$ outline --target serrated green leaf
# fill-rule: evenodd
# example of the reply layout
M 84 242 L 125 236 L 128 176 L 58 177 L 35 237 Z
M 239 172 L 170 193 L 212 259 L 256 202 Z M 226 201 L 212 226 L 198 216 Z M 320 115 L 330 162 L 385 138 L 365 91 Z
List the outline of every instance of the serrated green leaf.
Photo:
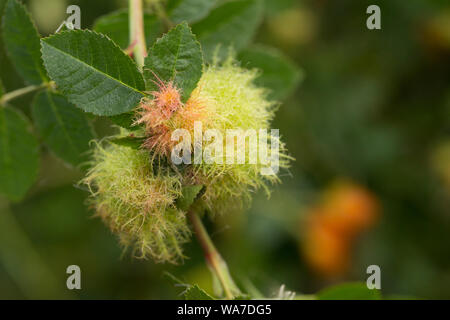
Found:
M 36 28 L 31 18 L 24 5 L 15 0 L 10 0 L 6 3 L 2 28 L 4 43 L 10 58 L 17 70 L 19 74 L 23 77 L 25 81 L 31 84 L 40 84 L 48 79 L 45 69 L 42 63 L 40 48 L 40 38 Z
M 158 90 L 158 80 L 155 75 L 162 81 L 173 81 L 177 88 L 181 89 L 182 100 L 186 101 L 196 86 L 202 74 L 203 60 L 200 45 L 189 27 L 185 22 L 175 27 L 156 42 L 151 49 L 148 56 L 145 60 L 144 74 L 148 91 L 153 91 Z
M 177 199 L 176 202 L 176 206 L 180 209 L 184 211 L 187 211 L 200 194 L 202 190 L 203 192 L 204 186 L 202 185 L 190 185 L 192 186 L 187 186 L 183 187 L 182 192 L 182 196 Z
M 11 200 L 16 201 L 22 199 L 23 197 L 36 180 L 38 172 L 38 144 L 35 138 L 31 132 L 31 127 L 29 122 L 22 113 L 12 108 L 0 106 L 0 193 L 4 194 Z
M 0 78 L 3 79 L 5 91 L 15 89 L 21 86 L 23 86 L 23 82 L 22 78 L 18 75 L 16 70 L 13 65 L 9 59 L 5 49 L 3 37 L 3 22 L 4 16 L 3 16 L 5 5 L 6 7 L 7 0 L 0 0 L 0 70 L 1 70 L 0 74 Z
M 86 154 L 89 149 L 89 143 L 94 137 L 93 130 L 87 119 L 85 114 L 70 103 L 67 100 L 64 96 L 47 91 L 39 93 L 35 98 L 32 107 L 32 112 L 33 118 L 40 135 L 48 147 L 59 157 L 65 161 L 73 165 L 77 165 L 86 160 Z
M 192 23 L 197 21 L 205 17 L 216 4 L 218 0 L 173 0 L 168 2 L 167 9 L 170 18 L 172 22 L 179 23 L 185 21 Z
M 183 295 L 186 301 L 187 300 L 216 300 L 212 297 L 202 289 L 195 284 L 186 289 Z
M 130 136 L 126 136 L 128 137 L 115 138 L 111 139 L 111 142 L 117 144 L 117 145 L 126 146 L 135 149 L 140 149 L 142 144 L 145 140 L 145 137 L 140 137 Z
M 136 65 L 114 42 L 103 35 L 87 30 L 74 30 L 57 34 L 41 40 L 44 64 L 52 80 L 56 82 L 58 89 L 62 91 L 70 102 L 86 111 L 99 115 L 111 116 L 127 112 L 136 106 L 144 95 L 142 91 L 145 89 L 143 78 Z
M 226 56 L 230 47 L 232 47 L 238 52 L 246 46 L 250 42 L 254 35 L 258 26 L 262 20 L 263 12 L 263 6 L 260 0 L 240 0 L 227 2 L 213 10 L 207 17 L 192 26 L 192 30 L 197 36 L 202 45 L 205 56 L 211 60 L 217 47 L 219 49 L 217 53 L 220 59 Z
M 356 282 L 354 283 L 347 283 L 338 285 L 328 288 L 321 291 L 316 295 L 319 300 L 377 300 L 381 299 L 381 294 L 379 290 L 373 289 L 368 288 L 365 283 Z
M 182 294 L 186 300 L 215 300 L 215 299 L 197 285 L 196 284 L 192 285 L 188 284 L 166 271 L 165 270 L 164 275 L 164 276 L 170 280 L 174 285 L 182 287 L 186 287 L 186 289 Z
M 102 16 L 95 21 L 93 30 L 106 35 L 122 48 L 124 49 L 128 47 L 130 43 L 129 36 L 129 32 L 128 9 L 122 9 L 103 16 Z M 156 17 L 148 13 L 144 13 L 144 19 L 145 35 L 147 44 L 153 43 L 161 32 L 163 27 Z
M 248 68 L 257 68 L 262 72 L 254 82 L 258 85 L 270 89 L 269 98 L 276 100 L 281 100 L 286 98 L 295 88 L 303 77 L 303 75 L 298 67 L 279 51 L 275 48 L 257 47 L 252 47 L 241 52 L 238 57 L 242 64 L 244 66 Z

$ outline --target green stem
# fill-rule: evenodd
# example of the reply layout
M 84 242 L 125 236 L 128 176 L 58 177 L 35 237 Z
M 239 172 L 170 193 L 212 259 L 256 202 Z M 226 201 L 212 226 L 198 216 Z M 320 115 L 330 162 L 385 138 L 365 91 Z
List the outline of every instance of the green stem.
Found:
M 142 69 L 144 65 L 144 60 L 147 55 L 145 35 L 144 27 L 143 10 L 143 5 L 142 0 L 129 0 L 129 31 L 130 45 L 133 49 L 134 58 L 139 68 Z
M 225 295 L 227 299 L 232 299 L 236 296 L 240 294 L 240 291 L 234 282 L 231 276 L 226 263 L 223 259 L 220 254 L 215 247 L 206 230 L 198 214 L 191 210 L 188 214 L 188 216 L 193 226 L 194 232 L 199 242 L 202 247 L 205 257 L 207 263 L 211 270 L 219 281 L 223 289 Z
M 18 89 L 14 91 L 5 94 L 1 97 L 0 101 L 0 105 L 3 105 L 11 100 L 32 92 L 48 87 L 49 85 L 48 83 L 44 83 L 40 85 L 33 85 Z

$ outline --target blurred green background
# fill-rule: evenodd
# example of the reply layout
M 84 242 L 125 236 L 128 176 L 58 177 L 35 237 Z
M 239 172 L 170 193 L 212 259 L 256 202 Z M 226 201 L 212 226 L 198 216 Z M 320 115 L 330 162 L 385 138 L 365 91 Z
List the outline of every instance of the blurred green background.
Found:
M 388 0 L 384 1 L 346 0 L 266 0 L 266 15 L 254 42 L 273 46 L 281 50 L 302 69 L 303 79 L 301 84 L 280 107 L 273 127 L 279 129 L 295 162 L 283 176 L 283 184 L 275 187 L 270 199 L 258 194 L 251 208 L 244 214 L 222 217 L 209 225 L 213 238 L 239 283 L 246 288 L 255 288 L 267 295 L 274 295 L 281 285 L 299 293 L 313 293 L 332 284 L 348 281 L 365 281 L 367 265 L 380 265 L 383 295 L 390 296 L 450 299 L 450 4 L 448 0 Z M 115 238 L 84 203 L 88 193 L 75 186 L 84 173 L 67 167 L 44 149 L 39 181 L 22 203 L 10 204 L 0 199 L 0 298 L 163 299 L 177 298 L 180 291 L 163 274 L 164 270 L 190 283 L 196 283 L 207 290 L 212 291 L 211 278 L 195 239 L 186 248 L 187 260 L 180 266 L 155 264 L 150 261 L 135 260 L 121 251 Z M 326 197 L 337 181 L 345 180 L 364 191 L 370 203 L 377 207 L 377 218 L 351 239 L 328 238 L 324 241 L 310 229 L 311 219 L 318 211 L 335 210 Z M 83 28 L 90 28 L 97 17 L 127 5 L 125 1 L 101 0 L 28 0 L 27 4 L 42 35 L 53 33 L 66 17 L 65 9 L 70 3 L 81 6 Z M 24 86 L 8 60 L 2 55 L 0 76 L 8 92 Z M 82 273 L 82 291 L 66 290 L 66 267 L 73 264 L 80 266 Z M 382 30 L 366 29 L 366 9 L 371 3 L 381 6 Z M 15 100 L 11 103 L 29 115 L 31 95 Z M 98 136 L 109 134 L 109 122 L 95 121 Z M 319 262 L 305 252 L 310 245 L 318 243 Z

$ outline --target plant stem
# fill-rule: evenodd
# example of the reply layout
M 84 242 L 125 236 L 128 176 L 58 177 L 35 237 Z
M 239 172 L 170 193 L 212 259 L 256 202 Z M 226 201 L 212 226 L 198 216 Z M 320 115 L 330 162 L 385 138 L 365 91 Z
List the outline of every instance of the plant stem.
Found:
M 144 60 L 147 55 L 145 35 L 144 28 L 143 9 L 143 5 L 142 0 L 129 0 L 129 30 L 130 44 L 133 48 L 133 52 L 134 58 L 141 71 L 144 65 Z
M 44 88 L 50 85 L 48 83 L 44 83 L 40 85 L 33 85 L 18 89 L 14 91 L 5 94 L 1 97 L 0 101 L 0 105 L 2 105 L 9 101 L 24 95 Z
M 227 299 L 233 299 L 237 295 L 242 294 L 234 282 L 230 274 L 226 263 L 223 259 L 220 254 L 215 247 L 206 230 L 198 214 L 191 210 L 188 214 L 188 216 L 193 226 L 194 232 L 204 252 L 205 258 L 207 263 L 211 270 L 215 275 L 218 279 L 223 289 L 225 295 Z

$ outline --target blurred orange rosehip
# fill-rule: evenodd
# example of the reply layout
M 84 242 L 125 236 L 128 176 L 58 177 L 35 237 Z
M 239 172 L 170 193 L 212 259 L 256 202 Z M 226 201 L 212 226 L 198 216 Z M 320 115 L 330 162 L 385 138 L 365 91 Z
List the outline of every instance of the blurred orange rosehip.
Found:
M 370 227 L 374 224 L 378 216 L 378 204 L 375 196 L 363 187 L 346 182 L 338 182 L 325 192 L 322 202 L 323 214 L 322 218 L 325 223 L 330 225 L 330 227 L 343 235 L 348 236 L 356 235 Z
M 302 243 L 303 251 L 306 261 L 315 272 L 325 277 L 334 277 L 342 275 L 347 271 L 351 261 L 351 252 L 356 240 L 357 236 L 374 225 L 379 215 L 378 202 L 375 196 L 363 187 L 352 183 L 340 181 L 330 186 L 323 194 L 317 205 L 310 209 L 305 227 L 305 235 Z
M 348 240 L 337 233 L 321 220 L 320 213 L 315 211 L 312 218 L 308 221 L 308 225 L 304 241 L 303 249 L 306 260 L 312 269 L 318 274 L 329 277 L 337 276 L 343 273 L 348 269 L 349 255 L 350 254 L 349 249 Z

